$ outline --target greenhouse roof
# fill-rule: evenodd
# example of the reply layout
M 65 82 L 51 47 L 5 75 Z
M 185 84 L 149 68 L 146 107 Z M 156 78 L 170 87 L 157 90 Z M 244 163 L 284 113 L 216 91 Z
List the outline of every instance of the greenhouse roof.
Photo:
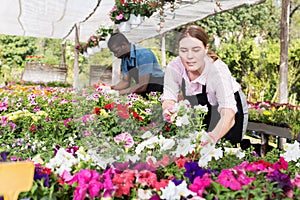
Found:
M 0 10 L 0 34 L 49 38 L 69 39 L 74 40 L 75 36 L 75 24 L 79 25 L 79 40 L 83 42 L 93 35 L 100 26 L 105 27 L 113 26 L 113 22 L 109 18 L 109 12 L 114 4 L 114 0 L 29 0 L 0 0 L 1 5 Z M 156 14 L 146 20 L 139 26 L 126 33 L 127 37 L 133 42 L 139 42 L 170 30 L 182 25 L 205 18 L 218 12 L 222 12 L 228 10 L 247 4 L 258 4 L 266 0 L 226 0 L 216 1 L 222 3 L 219 8 L 214 0 L 180 0 L 174 14 L 169 10 L 165 10 L 167 15 L 162 29 L 158 31 L 159 16 Z

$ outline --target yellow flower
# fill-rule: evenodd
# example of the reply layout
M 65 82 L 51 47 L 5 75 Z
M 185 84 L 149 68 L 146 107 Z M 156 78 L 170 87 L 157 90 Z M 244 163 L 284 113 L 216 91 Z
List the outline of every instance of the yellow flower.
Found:
M 100 115 L 106 117 L 108 116 L 108 114 L 105 109 L 101 109 L 100 111 Z
M 36 114 L 40 116 L 46 116 L 47 118 L 48 115 L 49 114 L 44 111 L 37 111 Z
M 264 112 L 263 110 L 263 115 L 270 116 L 271 114 L 271 112 L 266 110 Z

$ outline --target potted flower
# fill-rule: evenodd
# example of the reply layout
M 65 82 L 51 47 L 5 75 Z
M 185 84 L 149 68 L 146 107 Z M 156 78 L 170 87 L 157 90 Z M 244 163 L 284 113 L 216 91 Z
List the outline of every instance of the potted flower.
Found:
M 110 14 L 110 19 L 116 24 L 120 24 L 120 23 L 128 21 L 130 17 L 130 14 L 134 12 L 133 11 L 134 7 L 135 7 L 133 2 L 129 1 L 120 0 L 116 0 L 115 3 L 114 7 L 111 9 Z
M 110 19 L 116 24 L 120 24 L 119 29 L 124 27 L 122 26 L 127 25 L 126 29 L 123 30 L 128 32 L 127 28 L 128 29 L 130 30 L 131 26 L 137 26 L 142 23 L 143 19 L 143 17 L 148 17 L 152 16 L 154 12 L 158 9 L 159 4 L 158 1 L 152 0 L 116 0 L 114 6 L 110 12 Z

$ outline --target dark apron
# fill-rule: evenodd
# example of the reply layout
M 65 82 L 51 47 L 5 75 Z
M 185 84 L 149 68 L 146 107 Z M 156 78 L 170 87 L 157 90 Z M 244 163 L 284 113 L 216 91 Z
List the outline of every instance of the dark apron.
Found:
M 140 93 L 143 97 L 147 97 L 147 93 L 148 94 L 153 91 L 154 92 L 158 92 L 162 93 L 163 91 L 163 86 L 164 78 L 162 77 L 153 77 L 151 73 L 150 79 L 148 83 L 147 88 L 145 92 Z M 138 85 L 139 82 L 139 72 L 137 68 L 136 69 L 137 64 L 136 62 L 136 58 L 134 58 L 134 66 L 127 66 L 127 68 L 130 79 L 130 81 L 132 77 Z M 134 52 L 136 56 L 136 49 L 134 44 Z
M 243 124 L 244 116 L 243 109 L 241 99 L 238 91 L 233 94 L 237 103 L 237 112 L 235 115 L 235 122 L 234 126 L 228 131 L 228 133 L 223 137 L 228 140 L 233 144 L 241 143 L 242 137 Z M 206 125 L 206 130 L 208 130 L 211 119 L 212 113 L 212 107 L 208 100 L 206 89 L 206 85 L 202 85 L 202 93 L 196 95 L 190 96 L 186 96 L 185 85 L 185 81 L 183 78 L 182 83 L 182 90 L 184 98 L 185 99 L 189 100 L 192 106 L 199 105 L 199 104 L 203 106 L 207 104 L 208 110 L 208 112 L 205 118 L 203 123 Z

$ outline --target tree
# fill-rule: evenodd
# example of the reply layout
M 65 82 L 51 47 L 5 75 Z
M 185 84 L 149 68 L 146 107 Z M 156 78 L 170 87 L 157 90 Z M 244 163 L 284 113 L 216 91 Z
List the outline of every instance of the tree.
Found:
M 14 68 L 21 67 L 27 55 L 34 55 L 36 51 L 36 39 L 31 37 L 24 37 L 12 36 L 0 35 L 0 53 L 3 67 L 11 69 Z

